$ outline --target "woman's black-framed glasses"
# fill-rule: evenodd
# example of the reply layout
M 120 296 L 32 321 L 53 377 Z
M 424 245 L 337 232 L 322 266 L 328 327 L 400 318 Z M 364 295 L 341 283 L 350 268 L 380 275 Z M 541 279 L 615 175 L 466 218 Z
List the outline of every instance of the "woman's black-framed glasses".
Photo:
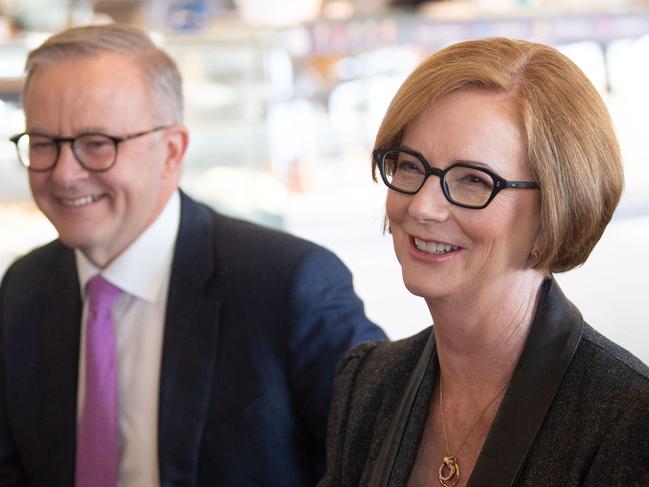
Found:
M 404 194 L 414 195 L 422 188 L 429 176 L 434 175 L 440 177 L 440 183 L 443 194 L 450 203 L 464 208 L 475 209 L 485 208 L 502 189 L 540 189 L 539 183 L 534 182 L 506 180 L 490 170 L 467 162 L 458 162 L 442 170 L 431 166 L 422 155 L 415 151 L 401 148 L 394 149 L 378 150 L 373 152 L 373 157 L 378 166 L 383 181 L 389 188 Z
M 9 140 L 15 144 L 19 160 L 24 167 L 33 172 L 45 172 L 54 168 L 59 160 L 61 145 L 66 142 L 70 142 L 73 155 L 79 164 L 86 170 L 92 172 L 103 172 L 109 170 L 116 163 L 119 143 L 169 128 L 169 124 L 164 126 L 158 126 L 148 130 L 122 136 L 111 136 L 106 134 L 93 132 L 80 134 L 74 137 L 53 137 L 49 135 L 35 132 L 25 132 L 12 136 Z

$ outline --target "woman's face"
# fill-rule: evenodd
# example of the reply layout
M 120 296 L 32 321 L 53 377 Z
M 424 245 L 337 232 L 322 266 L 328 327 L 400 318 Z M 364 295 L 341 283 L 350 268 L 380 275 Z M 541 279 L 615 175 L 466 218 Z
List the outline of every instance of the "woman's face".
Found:
M 488 286 L 502 285 L 504 290 L 516 280 L 517 273 L 529 269 L 528 259 L 533 248 L 539 225 L 540 199 L 538 190 L 502 189 L 485 209 L 467 209 L 451 204 L 442 193 L 439 176 L 430 176 L 416 195 L 408 195 L 388 190 L 386 207 L 396 255 L 401 265 L 405 285 L 414 294 L 433 300 L 449 297 L 472 298 Z M 508 180 L 531 181 L 531 176 L 524 165 L 525 155 L 522 135 L 512 101 L 504 95 L 475 91 L 464 91 L 447 95 L 430 106 L 407 127 L 401 146 L 421 153 L 432 167 L 443 169 L 456 162 L 463 161 L 482 165 Z

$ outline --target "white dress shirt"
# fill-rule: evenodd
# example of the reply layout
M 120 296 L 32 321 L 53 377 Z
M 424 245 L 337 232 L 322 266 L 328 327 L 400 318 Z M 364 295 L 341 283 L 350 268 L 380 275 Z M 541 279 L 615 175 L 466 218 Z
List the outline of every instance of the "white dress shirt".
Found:
M 106 268 L 101 271 L 105 279 L 120 288 L 123 292 L 114 305 L 113 314 L 116 331 L 118 367 L 119 455 L 118 487 L 156 487 L 160 485 L 158 458 L 158 410 L 160 371 L 165 313 L 173 253 L 180 220 L 180 198 L 177 190 L 169 200 L 159 217 L 121 254 Z M 82 319 L 79 371 L 77 418 L 82 410 L 85 394 L 85 325 L 87 310 L 85 295 L 85 286 L 88 280 L 100 272 L 80 251 L 75 250 L 79 281 L 84 303 Z

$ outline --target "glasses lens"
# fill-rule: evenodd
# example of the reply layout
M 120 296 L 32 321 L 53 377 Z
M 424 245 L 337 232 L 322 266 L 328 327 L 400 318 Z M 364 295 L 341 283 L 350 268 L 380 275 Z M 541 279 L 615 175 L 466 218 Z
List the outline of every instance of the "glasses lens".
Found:
M 419 190 L 426 176 L 426 171 L 423 163 L 417 157 L 402 151 L 389 151 L 384 154 L 382 168 L 385 179 L 390 187 L 399 191 L 410 192 L 415 192 Z
M 55 142 L 50 138 L 46 136 L 24 134 L 18 141 L 17 146 L 20 162 L 26 167 L 36 170 L 41 170 L 46 169 L 52 166 L 56 160 L 57 154 L 57 147 Z
M 92 170 L 101 170 L 108 169 L 114 162 L 116 155 L 116 151 L 115 142 L 110 138 L 104 135 L 98 134 L 83 135 L 75 139 L 73 143 L 73 149 L 76 156 L 86 167 Z
M 450 198 L 455 202 L 463 205 L 479 207 L 485 205 L 493 192 L 494 184 L 493 178 L 487 173 L 477 168 L 459 166 L 455 166 L 447 171 L 444 179 Z

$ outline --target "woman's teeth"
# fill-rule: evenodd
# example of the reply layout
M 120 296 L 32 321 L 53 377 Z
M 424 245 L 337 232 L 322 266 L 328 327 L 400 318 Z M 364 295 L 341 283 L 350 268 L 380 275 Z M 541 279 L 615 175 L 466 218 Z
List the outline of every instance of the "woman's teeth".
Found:
M 458 246 L 451 245 L 433 242 L 427 242 L 415 237 L 414 241 L 416 248 L 422 251 L 430 253 L 439 254 L 443 254 L 455 250 L 459 248 Z

